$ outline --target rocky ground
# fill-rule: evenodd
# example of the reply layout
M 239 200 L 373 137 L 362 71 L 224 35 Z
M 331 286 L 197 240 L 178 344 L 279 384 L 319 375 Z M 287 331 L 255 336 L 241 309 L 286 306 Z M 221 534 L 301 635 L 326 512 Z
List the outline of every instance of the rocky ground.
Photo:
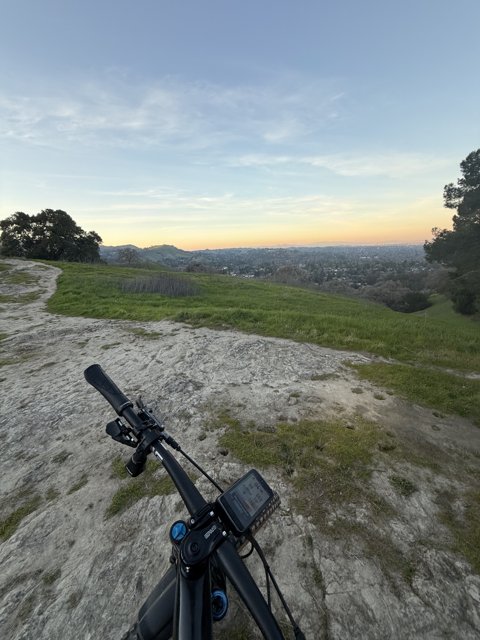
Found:
M 480 577 L 457 551 L 451 531 L 439 516 L 439 497 L 452 488 L 463 489 L 455 471 L 470 466 L 477 480 L 480 463 L 480 430 L 466 420 L 433 414 L 431 410 L 412 405 L 359 381 L 347 362 L 368 362 L 370 356 L 234 332 L 194 328 L 169 322 L 132 322 L 71 318 L 47 313 L 44 303 L 54 290 L 59 269 L 29 262 L 7 261 L 15 275 L 3 281 L 0 311 L 0 332 L 7 336 L 0 342 L 2 480 L 0 518 L 5 519 L 23 504 L 32 507 L 11 536 L 0 542 L 0 637 L 16 640 L 117 640 L 133 620 L 137 610 L 169 563 L 168 529 L 172 521 L 185 515 L 177 495 L 145 497 L 119 515 L 104 517 L 115 493 L 123 483 L 112 471 L 112 460 L 128 453 L 104 434 L 105 423 L 115 417 L 106 402 L 83 379 L 84 368 L 97 361 L 131 398 L 140 395 L 167 419 L 167 428 L 182 445 L 221 482 L 240 476 L 244 469 L 231 453 L 218 445 L 219 430 L 208 427 L 227 412 L 241 422 L 273 427 L 279 421 L 290 423 L 293 430 L 300 419 L 358 415 L 381 424 L 395 436 L 441 458 L 442 472 L 403 461 L 418 489 L 408 497 L 399 495 L 386 479 L 389 471 L 380 460 L 368 482 L 376 493 L 391 506 L 391 515 L 369 541 L 388 539 L 397 556 L 415 560 L 408 575 L 382 562 L 382 551 L 372 554 L 372 545 L 354 529 L 348 537 L 329 535 L 291 507 L 291 488 L 282 472 L 271 470 L 264 473 L 282 496 L 282 506 L 260 535 L 273 570 L 308 640 L 480 638 Z M 250 558 L 249 566 L 262 583 L 264 579 L 257 563 Z M 358 524 L 364 516 L 359 509 L 351 518 Z M 228 626 L 220 631 L 232 639 L 236 637 Z M 206 490 L 206 481 L 199 479 L 196 486 Z

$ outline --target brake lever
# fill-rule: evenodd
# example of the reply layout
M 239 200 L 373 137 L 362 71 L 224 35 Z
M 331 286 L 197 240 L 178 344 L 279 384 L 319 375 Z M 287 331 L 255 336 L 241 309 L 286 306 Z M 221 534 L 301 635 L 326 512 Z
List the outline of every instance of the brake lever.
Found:
M 145 425 L 146 426 L 157 428 L 161 433 L 161 441 L 164 442 L 175 450 L 180 451 L 181 447 L 178 443 L 165 429 L 164 420 L 157 418 L 152 409 L 145 404 L 141 396 L 135 401 L 136 405 L 139 410 L 138 415 Z
M 107 423 L 106 432 L 111 438 L 120 443 L 131 447 L 136 448 L 138 444 L 138 440 L 133 436 L 133 431 L 124 425 L 119 418 Z

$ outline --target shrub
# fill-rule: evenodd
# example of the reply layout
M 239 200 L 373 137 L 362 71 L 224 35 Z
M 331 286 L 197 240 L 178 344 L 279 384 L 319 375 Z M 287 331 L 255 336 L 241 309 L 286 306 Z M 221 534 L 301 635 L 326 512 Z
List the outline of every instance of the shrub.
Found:
M 196 296 L 201 292 L 198 285 L 190 280 L 167 273 L 163 273 L 158 275 L 143 277 L 127 280 L 123 280 L 120 284 L 120 288 L 123 293 L 152 293 L 172 297 Z
M 431 302 L 429 300 L 427 295 L 423 292 L 419 292 L 411 291 L 406 294 L 401 302 L 401 307 L 397 310 L 407 313 L 411 313 L 423 310 L 431 306 Z
M 476 304 L 476 298 L 474 292 L 470 291 L 465 288 L 459 287 L 453 291 L 451 295 L 453 303 L 453 307 L 456 312 L 465 315 L 472 315 L 478 310 Z

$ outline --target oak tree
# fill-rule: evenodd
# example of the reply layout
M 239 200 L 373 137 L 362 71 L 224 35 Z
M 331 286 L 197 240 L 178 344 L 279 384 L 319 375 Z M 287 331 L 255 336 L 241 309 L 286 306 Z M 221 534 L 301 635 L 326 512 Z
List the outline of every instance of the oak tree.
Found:
M 78 226 L 75 222 L 65 211 L 59 210 L 46 209 L 35 215 L 29 215 L 23 212 L 17 212 L 5 220 L 0 221 L 1 234 L 0 239 L 2 256 L 9 256 L 42 259 L 84 262 L 94 262 L 100 260 L 99 246 L 102 241 L 101 237 L 94 231 L 86 232 Z

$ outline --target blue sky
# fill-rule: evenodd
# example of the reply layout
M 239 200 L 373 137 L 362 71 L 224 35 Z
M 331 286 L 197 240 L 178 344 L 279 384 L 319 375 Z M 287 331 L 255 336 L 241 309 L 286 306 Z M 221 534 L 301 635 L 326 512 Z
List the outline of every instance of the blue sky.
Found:
M 458 178 L 460 161 L 480 144 L 479 36 L 480 4 L 479 0 L 338 0 L 334 1 L 126 0 L 0 0 L 0 219 L 20 210 L 33 214 L 45 208 L 64 208 L 85 230 L 96 230 L 107 244 L 133 243 L 142 246 L 167 243 L 186 248 L 346 243 L 423 242 L 433 226 L 449 226 L 452 212 L 442 208 L 443 185 Z

